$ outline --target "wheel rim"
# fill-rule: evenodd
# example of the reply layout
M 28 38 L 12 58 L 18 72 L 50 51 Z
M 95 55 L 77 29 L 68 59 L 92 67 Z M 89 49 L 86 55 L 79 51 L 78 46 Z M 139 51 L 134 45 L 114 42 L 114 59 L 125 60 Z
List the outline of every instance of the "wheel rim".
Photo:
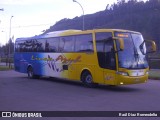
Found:
M 30 79 L 33 75 L 33 73 L 32 68 L 29 68 L 28 72 L 28 76 Z
M 85 79 L 86 83 L 92 83 L 92 76 L 91 75 L 87 75 Z

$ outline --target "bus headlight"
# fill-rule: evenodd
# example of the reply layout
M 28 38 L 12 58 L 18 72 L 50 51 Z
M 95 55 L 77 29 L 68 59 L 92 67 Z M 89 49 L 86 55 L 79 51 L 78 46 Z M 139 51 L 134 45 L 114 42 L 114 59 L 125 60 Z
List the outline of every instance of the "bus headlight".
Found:
M 148 72 L 147 70 L 146 75 L 149 75 L 149 71 Z
M 126 72 L 117 72 L 117 74 L 125 76 L 128 76 L 128 73 Z

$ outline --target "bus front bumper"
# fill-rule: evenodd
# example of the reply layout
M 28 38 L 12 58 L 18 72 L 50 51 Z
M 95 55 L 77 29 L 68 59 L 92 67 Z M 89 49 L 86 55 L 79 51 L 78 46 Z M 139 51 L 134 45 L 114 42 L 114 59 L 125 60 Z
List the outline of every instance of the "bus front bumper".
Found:
M 119 75 L 115 76 L 117 77 L 117 83 L 115 84 L 119 85 L 123 85 L 134 84 L 144 83 L 147 82 L 148 78 L 148 77 L 147 73 L 146 75 L 133 77 L 129 76 Z

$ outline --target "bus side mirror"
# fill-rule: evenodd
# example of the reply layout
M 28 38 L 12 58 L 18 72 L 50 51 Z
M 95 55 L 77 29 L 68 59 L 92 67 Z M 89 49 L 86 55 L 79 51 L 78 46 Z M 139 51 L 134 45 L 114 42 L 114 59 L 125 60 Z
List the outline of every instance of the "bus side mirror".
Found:
M 123 38 L 113 37 L 114 40 L 118 41 L 119 47 L 121 52 L 122 51 L 124 50 L 124 39 Z M 118 49 L 118 51 L 119 51 L 119 50 Z
M 155 52 L 156 52 L 156 48 L 157 50 L 155 42 L 153 40 L 152 43 L 152 51 Z
M 118 39 L 118 40 L 120 44 L 120 50 L 123 51 L 124 49 L 124 40 L 121 38 Z
M 148 48 L 147 53 L 157 52 L 156 51 L 156 43 L 152 40 L 145 40 L 146 46 Z

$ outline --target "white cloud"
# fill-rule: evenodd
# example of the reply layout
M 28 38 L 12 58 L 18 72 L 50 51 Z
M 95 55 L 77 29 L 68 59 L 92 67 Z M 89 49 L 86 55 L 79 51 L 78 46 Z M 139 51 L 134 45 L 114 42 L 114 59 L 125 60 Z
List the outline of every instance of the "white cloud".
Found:
M 4 12 L 0 14 L 0 20 L 2 20 L 0 28 L 2 31 L 2 25 L 4 29 L 3 29 L 6 33 L 8 39 L 10 17 L 13 15 L 12 22 L 12 36 L 14 33 L 15 38 L 19 37 L 30 36 L 38 34 L 43 30 L 49 28 L 49 26 L 53 25 L 58 21 L 61 19 L 66 18 L 73 18 L 77 16 L 81 16 L 82 15 L 82 11 L 79 5 L 78 4 L 73 2 L 73 0 L 0 0 L 0 5 L 3 9 L 4 7 Z M 109 3 L 107 2 L 113 2 L 110 0 L 77 0 L 83 7 L 85 11 L 85 14 L 89 14 L 102 10 L 104 10 L 106 5 Z M 6 39 L 4 33 L 2 33 L 3 35 L 0 34 L 0 37 L 4 37 L 1 39 Z M 45 25 L 45 24 L 49 24 L 50 25 Z
M 0 3 L 0 4 L 7 5 L 24 5 L 37 4 L 37 3 L 40 4 L 46 3 L 50 3 L 53 1 L 51 0 L 1 0 Z M 56 1 L 57 0 L 55 0 L 55 1 Z
M 73 18 L 77 16 L 81 16 L 82 15 L 82 11 L 80 6 L 72 0 L 0 0 L 0 8 L 4 8 L 4 12 L 0 11 L 0 18 L 1 22 L 0 26 L 0 39 L 3 35 L 3 39 L 7 39 L 4 37 L 6 33 L 1 33 L 2 29 L 6 32 L 8 38 L 10 17 L 13 15 L 14 16 L 12 20 L 12 32 L 15 36 L 15 38 L 18 37 L 29 36 L 33 35 L 38 34 L 43 30 L 49 28 L 49 26 L 54 25 L 56 21 L 58 21 L 64 18 Z M 85 14 L 91 14 L 105 9 L 107 5 L 108 4 L 112 4 L 118 0 L 77 0 L 83 7 Z M 43 26 L 43 24 L 48 24 L 51 23 L 50 25 Z M 18 29 L 17 26 L 21 26 Z M 23 27 L 25 26 L 30 26 L 28 27 Z M 36 26 L 39 25 L 41 26 Z

